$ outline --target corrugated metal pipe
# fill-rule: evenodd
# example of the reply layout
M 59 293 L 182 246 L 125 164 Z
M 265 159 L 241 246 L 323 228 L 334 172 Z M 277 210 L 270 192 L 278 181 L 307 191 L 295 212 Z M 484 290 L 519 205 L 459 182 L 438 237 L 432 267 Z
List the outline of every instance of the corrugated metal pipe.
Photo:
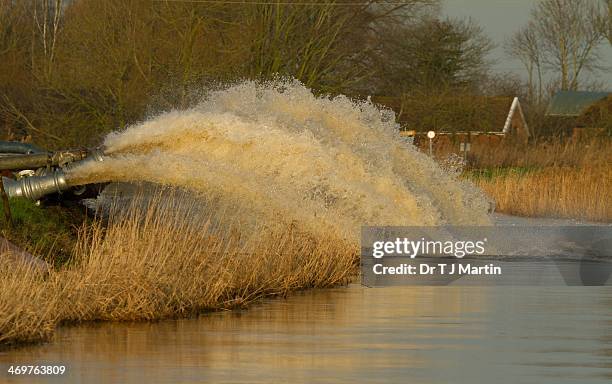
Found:
M 2 179 L 6 193 L 10 197 L 24 197 L 33 200 L 37 200 L 44 196 L 54 193 L 59 193 L 65 191 L 74 186 L 66 175 L 63 169 L 67 169 L 75 165 L 90 161 L 103 161 L 104 157 L 102 151 L 98 150 L 87 150 L 83 160 L 67 164 L 64 168 L 52 169 L 47 174 L 26 177 L 16 180 L 3 177 Z

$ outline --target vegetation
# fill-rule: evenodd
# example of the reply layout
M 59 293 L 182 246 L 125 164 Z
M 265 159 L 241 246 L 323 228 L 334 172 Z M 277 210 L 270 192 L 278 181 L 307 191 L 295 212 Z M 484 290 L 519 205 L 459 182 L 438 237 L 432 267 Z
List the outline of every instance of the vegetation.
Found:
M 532 217 L 547 217 L 581 219 L 591 221 L 612 222 L 612 200 L 603 197 L 612 195 L 612 168 L 608 166 L 592 167 L 588 166 L 579 168 L 561 167 L 547 167 L 526 172 L 518 172 L 512 171 L 497 175 L 491 178 L 475 178 L 474 183 L 496 200 L 496 207 L 497 211 L 513 215 Z
M 55 265 L 60 265 L 67 261 L 76 243 L 78 228 L 87 219 L 79 207 L 64 207 L 57 205 L 42 206 L 23 198 L 10 199 L 10 206 L 13 222 L 12 226 L 7 225 L 5 216 L 0 217 L 0 234 L 29 252 L 41 256 L 48 262 Z
M 292 76 L 319 92 L 342 93 L 364 98 L 368 95 L 399 96 L 405 99 L 405 111 L 431 111 L 438 105 L 440 95 L 456 95 L 467 100 L 446 114 L 454 117 L 487 115 L 487 105 L 475 101 L 481 96 L 521 96 L 529 124 L 537 135 L 551 133 L 556 127 L 546 127 L 543 117 L 548 96 L 555 90 L 599 86 L 584 77 L 603 67 L 597 52 L 611 26 L 604 4 L 593 0 L 568 1 L 541 0 L 533 9 L 533 21 L 507 42 L 508 53 L 522 61 L 529 75 L 527 82 L 508 74 L 491 75 L 488 55 L 493 47 L 491 40 L 473 20 L 443 18 L 440 0 L 406 0 L 400 4 L 368 0 L 359 5 L 324 0 L 307 3 L 249 4 L 204 3 L 138 0 L 78 0 L 67 2 L 56 0 L 0 1 L 0 139 L 32 140 L 44 148 L 97 145 L 106 133 L 144 119 L 160 110 L 185 107 L 197 100 L 202 88 L 246 78 L 265 79 L 277 76 Z M 416 112 L 416 125 L 427 125 L 420 118 L 429 114 Z M 467 101 L 475 104 L 466 109 Z
M 413 25 L 399 27 L 394 23 L 381 28 L 382 43 L 377 50 L 374 59 L 375 67 L 381 69 L 373 75 L 374 79 L 370 83 L 369 93 L 373 93 L 388 96 L 400 96 L 405 95 L 423 97 L 422 93 L 435 94 L 441 90 L 446 91 L 452 90 L 464 93 L 468 90 L 477 93 L 477 87 L 484 79 L 490 64 L 486 56 L 495 47 L 489 37 L 485 35 L 480 27 L 471 20 L 449 19 L 441 19 L 429 17 L 424 17 Z
M 558 140 L 526 146 L 518 144 L 497 147 L 493 150 L 489 148 L 480 148 L 471 154 L 470 168 L 463 174 L 496 201 L 496 211 L 520 216 L 539 217 L 575 218 L 594 221 L 612 222 L 612 202 L 602 196 L 610 196 L 612 190 L 612 142 L 608 139 L 594 139 L 589 142 L 566 142 Z
M 364 2 L 362 7 L 336 5 L 331 2 L 316 2 L 310 5 L 272 4 L 243 5 L 216 3 L 205 4 L 140 0 L 81 0 L 66 2 L 55 0 L 34 0 L 22 1 L 0 0 L 0 127 L 4 129 L 6 137 L 31 137 L 39 144 L 50 147 L 98 144 L 103 134 L 145 118 L 150 111 L 187 106 L 198 95 L 198 87 L 245 78 L 266 78 L 280 74 L 296 77 L 307 85 L 323 91 L 341 91 L 362 78 L 366 71 L 365 58 L 370 51 L 362 44 L 369 24 L 432 3 L 428 0 L 413 0 L 400 7 L 371 6 L 375 1 Z
M 245 78 L 262 79 L 278 76 L 292 76 L 319 92 L 342 93 L 362 97 L 371 94 L 395 94 L 419 89 L 433 92 L 440 87 L 476 89 L 488 70 L 487 54 L 493 45 L 473 21 L 441 18 L 438 0 L 407 0 L 398 5 L 369 0 L 360 5 L 329 1 L 317 1 L 305 4 L 237 4 L 133 0 L 79 0 L 67 2 L 56 0 L 34 0 L 20 1 L 0 0 L 0 128 L 4 139 L 30 139 L 47 148 L 98 144 L 102 135 L 140 120 L 160 110 L 186 107 L 197 99 L 201 88 Z
M 71 262 L 44 275 L 23 265 L 0 263 L 0 345 L 43 340 L 52 336 L 54 327 L 63 322 L 103 320 L 148 320 L 196 314 L 200 311 L 239 307 L 266 296 L 285 295 L 294 290 L 316 287 L 324 287 L 344 283 L 357 271 L 357 246 L 338 239 L 313 238 L 295 229 L 264 227 L 245 231 L 235 216 L 223 210 L 201 216 L 198 200 L 179 199 L 171 195 L 157 195 L 146 202 L 137 199 L 127 210 L 115 207 L 105 228 L 98 223 L 83 227 Z
M 48 339 L 52 335 L 58 319 L 57 309 L 59 305 L 60 292 L 53 292 L 53 284 L 42 274 L 30 264 L 10 262 L 7 258 L 0 256 L 0 346 L 17 342 L 24 343 L 36 342 Z
M 554 139 L 526 144 L 522 142 L 507 142 L 503 145 L 493 146 L 477 146 L 470 152 L 469 161 L 469 168 L 477 170 L 513 167 L 532 168 L 555 167 L 568 167 L 579 168 L 587 166 L 609 166 L 612 162 L 612 142 L 607 137 L 602 138 L 594 138 L 589 141 L 583 142 L 571 140 Z
M 587 0 L 544 0 L 537 3 L 532 10 L 532 17 L 528 24 L 517 32 L 507 43 L 507 49 L 509 53 L 523 62 L 529 76 L 529 89 L 531 94 L 541 100 L 544 84 L 543 71 L 547 69 L 553 71 L 555 77 L 554 81 L 561 90 L 577 90 L 581 84 L 584 72 L 593 72 L 605 68 L 602 64 L 600 50 L 610 27 L 610 17 L 602 2 Z
M 585 127 L 594 127 L 607 136 L 612 138 L 612 95 L 609 95 L 607 98 L 591 106 L 577 119 L 577 125 Z

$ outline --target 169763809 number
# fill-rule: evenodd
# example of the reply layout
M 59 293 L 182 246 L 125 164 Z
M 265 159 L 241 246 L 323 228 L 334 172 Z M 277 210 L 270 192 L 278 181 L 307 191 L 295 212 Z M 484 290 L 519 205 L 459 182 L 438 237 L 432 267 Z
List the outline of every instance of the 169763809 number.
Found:
M 8 375 L 33 375 L 37 376 L 52 375 L 62 375 L 66 373 L 66 365 L 10 365 L 7 371 Z

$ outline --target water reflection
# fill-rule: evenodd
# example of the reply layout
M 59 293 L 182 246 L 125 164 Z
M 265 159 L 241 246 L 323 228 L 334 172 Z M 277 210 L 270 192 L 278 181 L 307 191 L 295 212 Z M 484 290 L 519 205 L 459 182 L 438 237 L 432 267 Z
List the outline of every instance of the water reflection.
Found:
M 328 382 L 343 383 L 396 382 L 400 383 L 477 382 L 515 383 L 608 382 L 612 376 L 612 293 L 609 287 L 557 287 L 551 288 L 503 287 L 405 287 L 372 289 L 352 287 L 302 293 L 285 300 L 270 300 L 247 311 L 216 313 L 193 319 L 151 323 L 97 324 L 61 329 L 53 343 L 0 353 L 0 364 L 5 372 L 8 364 L 39 364 L 62 363 L 68 365 L 68 376 L 52 379 L 10 378 L 3 372 L 0 379 L 10 383 L 63 382 L 94 383 L 195 382 L 278 382 L 307 383 Z

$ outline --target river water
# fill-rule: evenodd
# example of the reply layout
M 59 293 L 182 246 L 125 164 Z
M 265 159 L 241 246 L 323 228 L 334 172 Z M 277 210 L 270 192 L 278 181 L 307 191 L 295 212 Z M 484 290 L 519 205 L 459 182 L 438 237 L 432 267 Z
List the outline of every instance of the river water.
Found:
M 612 291 L 607 287 L 413 287 L 368 288 L 355 284 L 347 287 L 299 293 L 287 299 L 269 299 L 244 311 L 222 312 L 203 315 L 198 318 L 147 323 L 103 323 L 60 328 L 53 343 L 0 352 L 1 382 L 15 383 L 62 382 L 87 383 L 149 383 L 162 382 L 183 383 L 200 382 L 223 383 L 462 383 L 606 383 L 612 382 Z M 68 366 L 65 376 L 52 378 L 10 377 L 5 372 L 10 364 L 60 364 Z

